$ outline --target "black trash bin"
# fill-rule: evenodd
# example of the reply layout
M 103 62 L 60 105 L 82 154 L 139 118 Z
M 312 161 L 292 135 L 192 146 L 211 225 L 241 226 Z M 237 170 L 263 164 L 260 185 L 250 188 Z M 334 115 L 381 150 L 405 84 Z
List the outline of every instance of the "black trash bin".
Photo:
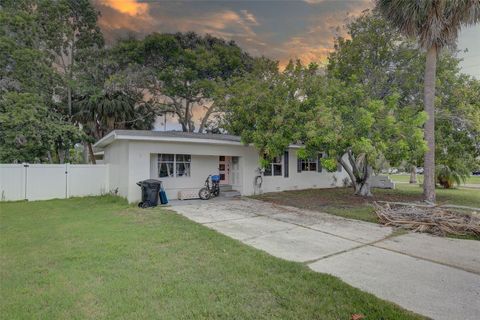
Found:
M 162 182 L 158 180 L 153 179 L 150 179 L 137 182 L 137 185 L 141 187 L 142 199 L 138 206 L 142 208 L 145 208 L 157 206 L 159 201 L 159 190 L 160 192 Z

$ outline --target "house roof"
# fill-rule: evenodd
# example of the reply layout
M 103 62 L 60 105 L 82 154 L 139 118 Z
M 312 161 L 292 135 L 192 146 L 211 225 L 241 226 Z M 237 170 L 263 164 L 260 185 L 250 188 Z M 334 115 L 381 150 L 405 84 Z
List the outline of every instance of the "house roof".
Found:
M 159 131 L 137 130 L 113 130 L 93 145 L 97 148 L 101 148 L 105 147 L 116 140 L 132 140 L 155 141 L 178 142 L 192 142 L 201 143 L 224 144 L 229 144 L 242 145 L 240 136 L 221 134 L 199 133 L 175 131 Z

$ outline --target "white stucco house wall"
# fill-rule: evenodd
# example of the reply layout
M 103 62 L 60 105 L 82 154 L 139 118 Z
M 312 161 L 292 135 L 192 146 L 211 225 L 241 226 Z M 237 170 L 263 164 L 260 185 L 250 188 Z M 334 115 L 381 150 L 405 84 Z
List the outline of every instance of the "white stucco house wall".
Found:
M 140 188 L 135 184 L 139 181 L 151 178 L 161 180 L 169 199 L 177 199 L 180 192 L 197 192 L 204 184 L 205 180 L 209 174 L 221 174 L 221 184 L 230 186 L 242 195 L 251 195 L 268 192 L 314 188 L 329 188 L 343 186 L 344 180 L 349 175 L 340 168 L 332 174 L 321 168 L 319 161 L 321 154 L 315 159 L 303 160 L 297 158 L 297 150 L 302 146 L 292 145 L 261 174 L 259 170 L 259 154 L 253 146 L 243 144 L 238 136 L 214 134 L 192 133 L 169 131 L 114 130 L 97 142 L 93 147 L 104 152 L 104 163 L 109 164 L 109 182 L 110 190 L 118 189 L 118 194 L 128 199 L 129 203 L 141 201 Z M 256 178 L 260 175 L 261 179 Z

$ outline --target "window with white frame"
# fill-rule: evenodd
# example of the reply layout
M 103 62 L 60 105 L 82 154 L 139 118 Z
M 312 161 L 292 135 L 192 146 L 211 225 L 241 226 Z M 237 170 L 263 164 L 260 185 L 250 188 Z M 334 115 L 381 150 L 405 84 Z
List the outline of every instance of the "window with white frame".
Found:
M 177 154 L 158 154 L 158 175 L 160 178 L 171 177 L 190 177 L 191 155 Z
M 282 176 L 282 158 L 280 157 L 274 157 L 272 161 L 269 165 L 267 165 L 264 172 L 264 176 Z

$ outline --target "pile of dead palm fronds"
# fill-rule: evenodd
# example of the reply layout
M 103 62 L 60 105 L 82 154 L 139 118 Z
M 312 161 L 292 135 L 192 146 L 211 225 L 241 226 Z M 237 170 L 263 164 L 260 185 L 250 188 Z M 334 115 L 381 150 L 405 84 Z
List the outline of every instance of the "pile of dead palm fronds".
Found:
M 384 203 L 374 202 L 375 211 L 381 223 L 388 226 L 392 226 L 412 230 L 416 232 L 425 232 L 441 236 L 452 235 L 471 235 L 480 237 L 480 216 L 473 211 L 471 212 L 436 206 L 408 204 L 382 202 Z

